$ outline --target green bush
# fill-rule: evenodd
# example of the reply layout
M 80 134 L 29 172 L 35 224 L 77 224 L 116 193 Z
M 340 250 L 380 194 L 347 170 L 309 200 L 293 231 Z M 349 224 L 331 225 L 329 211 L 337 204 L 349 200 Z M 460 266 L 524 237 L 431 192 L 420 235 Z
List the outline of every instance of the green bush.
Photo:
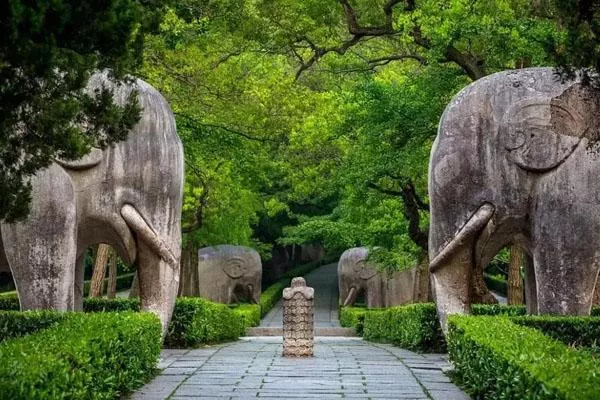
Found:
M 65 317 L 65 313 L 54 311 L 28 311 L 24 312 L 16 311 L 0 311 L 0 342 L 5 340 L 23 336 L 29 334 L 51 327 L 62 321 Z
M 140 311 L 140 302 L 139 298 L 117 298 L 113 299 L 101 298 L 84 298 L 83 307 L 84 312 L 107 312 L 130 311 Z
M 20 309 L 20 305 L 19 300 L 16 294 L 14 294 L 10 295 L 0 296 L 0 310 L 5 311 L 19 311 Z
M 600 343 L 600 317 L 581 317 L 559 316 L 529 316 L 512 318 L 511 321 L 520 325 L 537 329 L 541 331 L 545 334 L 570 346 L 597 347 Z
M 285 288 L 289 285 L 289 279 L 284 279 L 274 283 L 265 290 L 262 293 L 259 300 L 261 318 L 265 316 L 274 306 L 277 302 L 281 299 L 283 290 Z
M 577 400 L 598 399 L 598 388 L 600 384 L 600 364 L 587 354 L 570 349 L 564 344 L 547 336 L 535 329 L 517 325 L 504 316 L 450 316 L 448 347 L 450 357 L 456 369 L 454 374 L 456 381 L 476 399 L 570 399 Z
M 486 315 L 490 316 L 494 315 L 517 316 L 521 316 L 526 315 L 526 307 L 524 306 L 513 305 L 495 304 L 473 304 L 471 307 L 471 311 L 473 315 Z
M 243 323 L 245 328 L 258 326 L 260 324 L 261 316 L 261 310 L 260 305 L 256 304 L 242 304 L 232 307 L 232 311 L 243 319 Z
M 348 327 L 355 328 L 357 334 L 362 336 L 364 331 L 364 324 L 365 314 L 371 310 L 364 307 L 340 307 L 339 316 L 340 323 L 342 327 Z
M 423 352 L 443 352 L 445 348 L 445 341 L 437 317 L 435 303 L 420 303 L 394 307 L 378 311 L 372 311 L 365 314 L 364 321 L 363 335 L 365 339 L 390 342 L 398 346 L 411 350 Z
M 2 398 L 11 399 L 114 399 L 146 382 L 155 372 L 160 351 L 161 337 L 161 328 L 159 320 L 153 315 L 148 313 L 102 313 L 94 314 L 70 313 L 65 315 L 64 321 L 51 328 L 24 337 L 6 341 L 0 344 L 0 391 Z
M 484 274 L 484 280 L 488 289 L 489 289 L 505 297 L 506 297 L 508 292 L 508 288 L 507 281 L 498 277 L 492 275 Z
M 240 336 L 245 334 L 245 328 L 243 318 L 236 314 L 226 305 L 211 302 L 201 298 L 185 297 L 177 300 L 171 322 L 169 326 L 165 344 L 172 347 L 196 347 L 201 344 L 221 342 L 236 339 Z

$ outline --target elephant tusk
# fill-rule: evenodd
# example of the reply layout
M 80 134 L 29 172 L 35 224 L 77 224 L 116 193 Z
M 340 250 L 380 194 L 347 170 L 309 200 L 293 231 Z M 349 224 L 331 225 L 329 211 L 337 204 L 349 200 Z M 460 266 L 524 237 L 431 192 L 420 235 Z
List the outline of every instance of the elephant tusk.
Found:
M 176 258 L 172 253 L 166 244 L 155 232 L 152 228 L 135 208 L 129 204 L 125 204 L 121 209 L 121 214 L 127 224 L 137 235 L 138 239 L 144 243 L 163 260 L 174 268 L 177 268 L 178 263 Z
M 343 306 L 345 307 L 351 304 L 353 304 L 356 299 L 356 287 L 352 286 L 350 290 L 348 295 L 344 302 Z
M 438 269 L 447 258 L 453 254 L 475 234 L 479 232 L 489 221 L 492 218 L 495 208 L 491 203 L 484 203 L 471 217 L 449 244 L 445 246 L 441 252 L 430 262 L 429 269 L 431 273 Z

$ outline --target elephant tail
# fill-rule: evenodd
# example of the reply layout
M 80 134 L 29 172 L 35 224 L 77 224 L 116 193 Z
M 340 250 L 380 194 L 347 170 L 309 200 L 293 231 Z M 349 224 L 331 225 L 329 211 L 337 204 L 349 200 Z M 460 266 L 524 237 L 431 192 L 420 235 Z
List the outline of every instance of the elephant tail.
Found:
M 484 203 L 471 217 L 455 236 L 431 261 L 429 266 L 430 272 L 434 272 L 443 265 L 446 260 L 462 246 L 473 238 L 472 237 L 480 232 L 490 220 L 494 214 L 495 208 L 491 203 Z

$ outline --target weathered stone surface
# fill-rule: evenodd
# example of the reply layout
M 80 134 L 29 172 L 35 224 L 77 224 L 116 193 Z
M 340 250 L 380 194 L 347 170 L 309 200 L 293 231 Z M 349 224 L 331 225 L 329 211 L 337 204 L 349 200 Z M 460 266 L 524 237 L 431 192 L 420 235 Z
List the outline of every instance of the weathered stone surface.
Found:
M 314 289 L 306 286 L 305 280 L 301 277 L 297 277 L 292 279 L 291 287 L 283 289 L 283 356 L 288 357 L 307 357 L 313 355 L 314 339 Z
M 500 249 L 510 244 L 517 244 L 533 256 L 534 274 L 528 273 L 528 284 L 537 298 L 537 312 L 560 314 L 589 314 L 594 287 L 600 266 L 598 251 L 600 247 L 600 185 L 596 184 L 600 171 L 600 153 L 589 146 L 591 138 L 599 138 L 600 97 L 575 81 L 560 83 L 551 68 L 533 68 L 495 74 L 473 83 L 458 94 L 447 107 L 441 120 L 438 135 L 431 152 L 429 179 L 431 218 L 429 247 L 438 311 L 445 328 L 447 314 L 469 311 L 469 276 L 475 271 L 480 271 Z
M 110 244 L 128 262 L 138 261 L 140 282 L 142 309 L 156 313 L 160 317 L 164 330 L 168 325 L 176 295 L 179 276 L 181 206 L 183 183 L 183 155 L 181 142 L 177 136 L 173 114 L 164 98 L 154 88 L 139 79 L 131 85 L 114 86 L 103 73 L 97 73 L 90 79 L 88 87 L 90 91 L 103 85 L 113 88 L 116 101 L 123 104 L 134 89 L 138 92 L 138 98 L 143 110 L 140 120 L 125 141 L 113 145 L 104 150 L 95 149 L 87 156 L 76 162 L 60 160 L 35 175 L 32 180 L 33 190 L 30 216 L 22 222 L 1 225 L 3 254 L 0 259 L 10 265 L 20 298 L 22 310 L 50 308 L 64 310 L 82 309 L 83 259 L 85 248 L 98 243 Z
M 389 274 L 384 272 L 378 272 L 374 266 L 368 263 L 368 250 L 365 246 L 346 250 L 341 256 L 338 265 L 339 304 L 346 306 L 354 304 L 359 293 L 363 293 L 368 308 L 380 308 L 428 300 L 428 276 L 421 277 L 423 268 L 419 266 Z M 425 281 L 425 287 L 423 287 L 423 277 Z
M 258 252 L 248 247 L 228 245 L 220 245 L 203 248 L 198 251 L 198 265 L 199 295 L 213 301 L 228 304 L 234 303 L 245 299 L 251 302 L 257 303 L 261 294 L 262 264 Z

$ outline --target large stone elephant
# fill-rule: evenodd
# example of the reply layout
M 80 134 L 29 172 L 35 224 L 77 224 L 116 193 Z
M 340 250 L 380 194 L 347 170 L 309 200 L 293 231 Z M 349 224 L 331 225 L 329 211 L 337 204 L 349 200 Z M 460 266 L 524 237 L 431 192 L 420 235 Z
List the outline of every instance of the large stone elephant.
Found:
M 390 274 L 383 271 L 379 271 L 368 262 L 368 248 L 364 247 L 347 249 L 341 256 L 338 263 L 338 274 L 339 304 L 345 306 L 353 305 L 362 292 L 368 308 L 376 308 L 387 307 L 415 302 L 428 301 L 428 284 L 423 289 L 422 278 L 428 281 L 428 276 L 421 276 L 423 269 L 419 266 L 400 271 L 396 271 Z
M 116 102 L 123 105 L 134 87 L 137 91 L 139 102 L 143 109 L 140 120 L 134 127 L 126 140 L 110 146 L 104 150 L 96 149 L 79 161 L 69 162 L 59 160 L 33 177 L 31 212 L 25 221 L 1 225 L 0 264 L 10 265 L 23 310 L 37 309 L 82 310 L 84 252 L 91 244 L 106 243 L 114 247 L 122 258 L 138 267 L 141 304 L 142 310 L 154 312 L 161 320 L 164 333 L 170 319 L 178 288 L 181 233 L 180 226 L 183 180 L 183 155 L 181 142 L 177 136 L 174 117 L 167 102 L 153 87 L 140 80 L 128 85 L 115 86 L 101 73 L 97 73 L 89 80 L 88 91 L 105 86 L 113 88 Z
M 201 248 L 198 252 L 198 267 L 199 295 L 212 301 L 227 304 L 231 304 L 245 299 L 258 304 L 261 293 L 262 267 L 260 256 L 256 250 L 244 246 L 222 245 Z
M 537 295 L 537 313 L 584 315 L 589 313 L 600 264 L 600 154 L 590 144 L 590 139 L 599 137 L 600 98 L 577 81 L 560 83 L 551 68 L 534 68 L 495 74 L 475 82 L 458 94 L 447 107 L 441 119 L 438 135 L 431 152 L 429 179 L 431 218 L 429 249 L 438 313 L 445 330 L 448 313 L 469 313 L 470 275 L 481 271 L 502 247 L 512 244 L 522 247 L 533 257 L 533 269 L 527 276 Z

